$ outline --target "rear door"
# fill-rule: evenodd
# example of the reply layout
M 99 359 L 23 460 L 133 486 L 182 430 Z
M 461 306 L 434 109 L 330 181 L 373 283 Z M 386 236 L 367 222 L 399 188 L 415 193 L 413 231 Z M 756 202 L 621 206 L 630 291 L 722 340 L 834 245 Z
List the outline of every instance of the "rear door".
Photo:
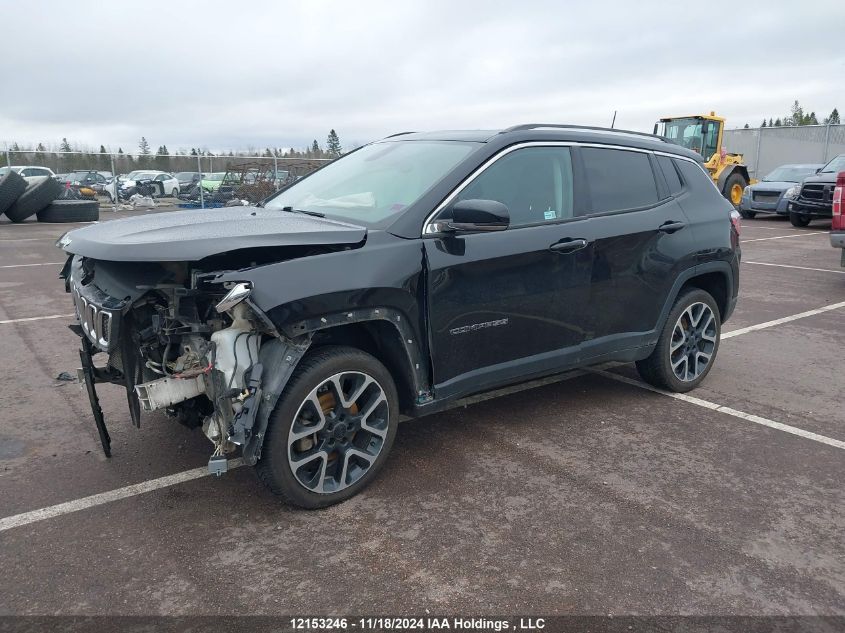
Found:
M 592 261 L 588 318 L 585 322 L 585 340 L 594 355 L 625 349 L 639 345 L 643 336 L 654 329 L 677 276 L 684 268 L 694 265 L 692 230 L 685 214 L 667 185 L 655 156 L 647 151 L 632 148 L 584 147 L 579 148 L 578 156 L 582 163 L 587 201 L 581 211 L 587 221 L 582 233 L 590 242 Z
M 583 342 L 585 308 L 588 303 L 591 259 L 585 242 L 581 244 L 583 222 L 578 219 L 583 202 L 574 184 L 571 149 L 562 145 L 519 148 L 499 158 L 465 186 L 449 204 L 465 199 L 494 199 L 507 205 L 512 220 L 507 231 L 436 235 L 424 240 L 427 263 L 427 306 L 435 383 L 438 397 L 475 391 L 534 373 L 542 373 L 566 363 L 566 353 Z M 450 216 L 448 205 L 435 221 Z

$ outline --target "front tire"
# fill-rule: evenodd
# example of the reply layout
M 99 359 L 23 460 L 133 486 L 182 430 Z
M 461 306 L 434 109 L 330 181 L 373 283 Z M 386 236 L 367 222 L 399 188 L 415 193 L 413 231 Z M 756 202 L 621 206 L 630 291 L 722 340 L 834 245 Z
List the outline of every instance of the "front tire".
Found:
M 718 351 L 721 328 L 720 312 L 714 298 L 707 292 L 698 288 L 690 288 L 679 296 L 670 312 L 655 348 L 649 357 L 636 363 L 637 371 L 646 382 L 660 388 L 679 393 L 690 391 L 701 383 L 712 368 Z
M 756 217 L 757 213 L 753 211 L 744 210 L 739 208 L 739 212 L 742 218 L 747 219 L 753 219 Z
M 790 212 L 789 217 L 791 224 L 796 227 L 801 228 L 805 227 L 809 225 L 811 221 L 811 217 L 807 215 L 794 212 Z
M 397 393 L 394 381 L 385 366 L 371 355 L 351 347 L 328 346 L 312 350 L 301 360 L 270 417 L 261 457 L 256 466 L 257 475 L 269 489 L 290 504 L 310 509 L 333 505 L 354 496 L 373 481 L 386 459 L 395 437 L 399 414 Z

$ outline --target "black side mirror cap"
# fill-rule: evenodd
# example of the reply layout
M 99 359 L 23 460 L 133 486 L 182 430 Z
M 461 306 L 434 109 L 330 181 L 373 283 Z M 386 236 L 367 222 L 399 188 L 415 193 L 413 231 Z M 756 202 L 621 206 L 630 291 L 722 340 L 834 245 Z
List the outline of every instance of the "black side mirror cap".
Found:
M 451 219 L 447 221 L 446 225 L 450 230 L 458 232 L 499 231 L 507 229 L 509 225 L 509 212 L 507 206 L 500 202 L 494 200 L 476 199 L 469 199 L 457 202 L 451 208 Z

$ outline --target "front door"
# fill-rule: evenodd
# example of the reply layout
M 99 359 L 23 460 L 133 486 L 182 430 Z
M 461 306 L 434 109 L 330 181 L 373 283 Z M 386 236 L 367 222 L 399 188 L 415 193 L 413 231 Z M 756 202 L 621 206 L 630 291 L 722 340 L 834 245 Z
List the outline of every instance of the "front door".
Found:
M 585 309 L 588 303 L 592 258 L 580 233 L 584 221 L 578 219 L 580 200 L 573 183 L 572 155 L 568 146 L 526 147 L 505 154 L 470 181 L 451 202 L 470 199 L 498 200 L 508 206 L 511 226 L 505 231 L 468 234 L 443 234 L 426 239 L 428 308 L 435 388 L 438 398 L 487 388 L 535 373 L 544 373 L 561 366 L 567 354 L 584 340 Z M 437 218 L 449 218 L 449 206 Z

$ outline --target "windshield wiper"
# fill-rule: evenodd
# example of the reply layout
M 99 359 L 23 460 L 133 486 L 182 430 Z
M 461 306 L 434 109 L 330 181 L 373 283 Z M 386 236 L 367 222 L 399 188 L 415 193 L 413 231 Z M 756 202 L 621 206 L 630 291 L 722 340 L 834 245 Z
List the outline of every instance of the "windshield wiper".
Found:
M 325 214 L 319 212 L 307 210 L 299 209 L 295 209 L 290 206 L 282 207 L 282 211 L 295 213 L 299 213 L 315 217 L 324 218 Z

